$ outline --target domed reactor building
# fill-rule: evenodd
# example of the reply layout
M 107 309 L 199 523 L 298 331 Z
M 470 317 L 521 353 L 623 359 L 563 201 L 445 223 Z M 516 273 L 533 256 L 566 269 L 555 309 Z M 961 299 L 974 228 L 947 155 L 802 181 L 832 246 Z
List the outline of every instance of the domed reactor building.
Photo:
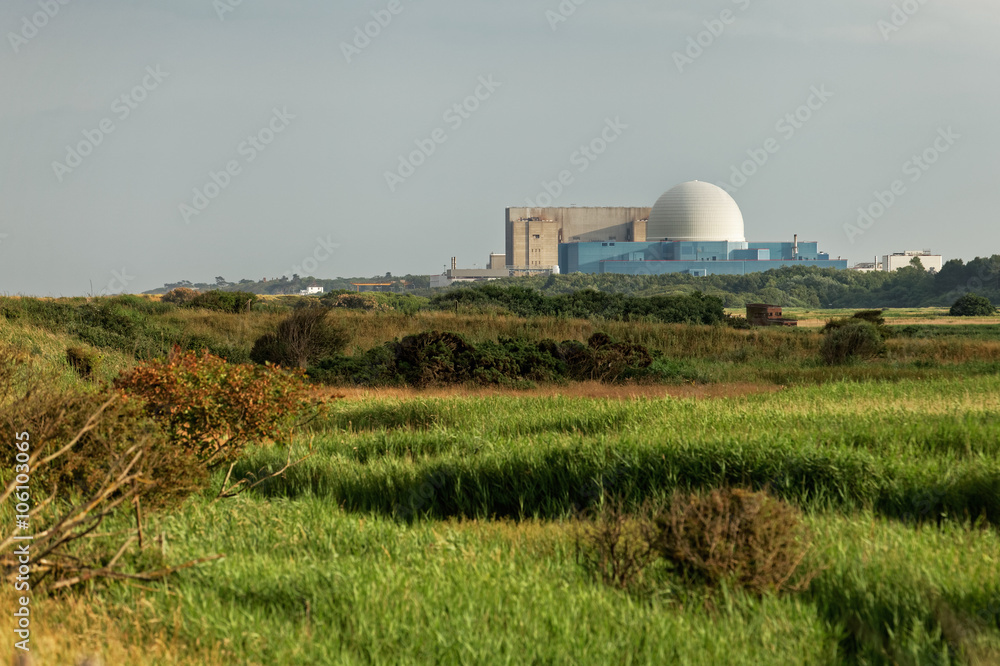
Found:
M 790 242 L 750 242 L 746 240 L 743 216 L 735 200 L 723 189 L 708 183 L 694 181 L 681 184 L 664 193 L 652 208 L 508 208 L 506 223 L 506 269 L 529 272 L 547 269 L 569 273 L 614 273 L 630 275 L 680 273 L 701 276 L 712 274 L 743 274 L 796 265 L 847 269 L 847 260 L 831 260 L 828 254 L 818 252 L 818 242 L 799 242 L 796 234 Z

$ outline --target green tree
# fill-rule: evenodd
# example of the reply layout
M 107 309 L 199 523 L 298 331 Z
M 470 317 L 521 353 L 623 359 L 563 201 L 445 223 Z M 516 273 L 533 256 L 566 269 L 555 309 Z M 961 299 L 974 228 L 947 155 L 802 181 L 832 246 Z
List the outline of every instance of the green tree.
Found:
M 973 293 L 969 293 L 962 296 L 953 304 L 949 312 L 950 316 L 991 316 L 996 314 L 997 310 L 987 298 Z

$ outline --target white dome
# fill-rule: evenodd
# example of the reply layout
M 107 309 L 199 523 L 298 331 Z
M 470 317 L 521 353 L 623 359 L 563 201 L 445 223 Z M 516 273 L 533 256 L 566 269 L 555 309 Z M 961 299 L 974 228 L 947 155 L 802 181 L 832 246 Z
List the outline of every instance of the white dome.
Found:
M 745 242 L 744 220 L 737 203 L 726 191 L 712 184 L 698 181 L 691 181 L 676 186 L 661 196 L 651 211 L 647 227 L 647 240 Z

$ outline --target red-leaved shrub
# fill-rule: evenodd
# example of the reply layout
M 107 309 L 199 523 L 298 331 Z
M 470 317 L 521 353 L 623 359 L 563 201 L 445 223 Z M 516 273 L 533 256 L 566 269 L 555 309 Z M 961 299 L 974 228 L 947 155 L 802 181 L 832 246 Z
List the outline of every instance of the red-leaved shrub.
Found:
M 116 386 L 127 394 L 142 399 L 148 415 L 163 423 L 174 442 L 210 468 L 232 461 L 252 441 L 276 441 L 288 435 L 295 416 L 310 407 L 309 389 L 301 371 L 288 371 L 269 366 L 231 364 L 207 353 L 183 352 L 176 346 L 167 360 L 146 362 L 123 374 L 116 382 Z

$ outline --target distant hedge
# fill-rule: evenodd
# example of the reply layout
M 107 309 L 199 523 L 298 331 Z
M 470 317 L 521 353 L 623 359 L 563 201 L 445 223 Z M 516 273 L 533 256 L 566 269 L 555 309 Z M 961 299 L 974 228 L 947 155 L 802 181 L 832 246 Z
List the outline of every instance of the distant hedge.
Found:
M 443 310 L 462 306 L 487 309 L 501 309 L 519 316 L 551 316 L 577 318 L 599 318 L 625 321 L 643 319 L 668 323 L 713 324 L 722 322 L 724 318 L 724 305 L 722 299 L 697 292 L 688 295 L 639 297 L 587 289 L 567 294 L 548 296 L 537 290 L 518 286 L 487 285 L 457 289 L 433 298 L 432 305 Z
M 353 357 L 337 356 L 324 359 L 309 368 L 308 373 L 315 380 L 331 384 L 373 386 L 408 385 L 418 387 L 467 383 L 492 385 L 527 386 L 534 382 L 554 382 L 572 380 L 594 380 L 613 382 L 629 379 L 655 379 L 660 369 L 653 367 L 654 358 L 645 346 L 615 340 L 603 333 L 595 333 L 586 344 L 575 341 L 557 342 L 550 340 L 535 342 L 506 338 L 474 345 L 461 335 L 447 332 L 429 331 L 390 342 Z

